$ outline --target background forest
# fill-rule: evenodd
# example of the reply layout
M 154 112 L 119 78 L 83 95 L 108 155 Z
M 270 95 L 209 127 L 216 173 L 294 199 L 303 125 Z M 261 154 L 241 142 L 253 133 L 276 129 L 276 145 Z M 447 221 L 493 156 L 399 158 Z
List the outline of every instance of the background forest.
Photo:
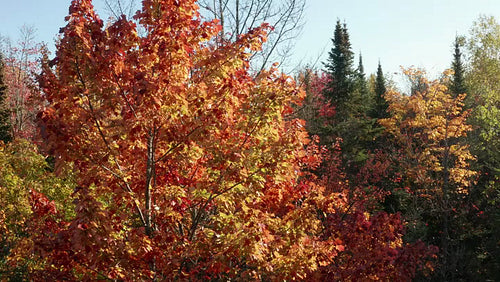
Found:
M 332 41 L 326 62 L 286 73 L 281 66 L 286 64 L 303 20 L 305 0 L 226 0 L 214 1 L 177 0 L 105 1 L 110 18 L 104 22 L 94 10 L 92 0 L 73 0 L 53 53 L 34 40 L 35 29 L 23 28 L 19 44 L 3 41 L 0 57 L 0 281 L 150 281 L 291 281 L 500 281 L 500 25 L 494 16 L 480 16 L 471 25 L 469 34 L 455 36 L 448 69 L 433 79 L 422 68 L 402 68 L 406 85 L 393 81 L 380 62 L 374 74 L 365 72 L 362 55 L 355 55 L 350 44 L 349 23 L 338 20 L 332 31 Z

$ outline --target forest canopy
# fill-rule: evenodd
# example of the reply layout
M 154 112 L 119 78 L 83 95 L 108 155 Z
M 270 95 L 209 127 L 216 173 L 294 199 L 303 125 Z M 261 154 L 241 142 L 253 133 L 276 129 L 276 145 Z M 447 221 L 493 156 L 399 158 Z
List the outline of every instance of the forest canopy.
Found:
M 114 16 L 105 22 L 96 11 L 91 0 L 72 0 L 53 53 L 33 40 L 33 30 L 24 29 L 22 46 L 8 45 L 0 53 L 0 281 L 85 281 L 96 280 L 131 281 L 286 281 L 290 280 L 317 281 L 494 281 L 500 279 L 500 88 L 500 26 L 495 17 L 481 16 L 473 23 L 470 34 L 456 37 L 450 55 L 450 69 L 433 79 L 423 69 L 403 68 L 410 90 L 401 92 L 379 62 L 376 73 L 365 73 L 362 56 L 353 54 L 348 23 L 338 20 L 332 34 L 332 44 L 322 68 L 304 67 L 293 73 L 284 73 L 281 65 L 293 49 L 287 47 L 302 25 L 304 1 L 277 1 L 243 0 L 214 2 L 189 0 L 106 1 Z

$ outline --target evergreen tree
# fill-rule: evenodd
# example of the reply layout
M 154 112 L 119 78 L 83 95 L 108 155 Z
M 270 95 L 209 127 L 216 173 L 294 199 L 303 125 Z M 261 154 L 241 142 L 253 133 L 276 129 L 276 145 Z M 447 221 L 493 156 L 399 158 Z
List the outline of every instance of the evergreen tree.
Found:
M 364 68 L 362 60 L 362 54 L 360 53 L 359 57 L 358 70 L 357 68 L 358 77 L 359 79 L 364 80 L 365 80 Z
M 341 146 L 344 168 L 348 171 L 356 171 L 362 162 L 367 159 L 368 153 L 367 149 L 373 138 L 372 129 L 374 121 L 367 117 L 370 106 L 370 99 L 361 55 L 358 67 L 356 68 L 353 63 L 354 59 L 346 24 L 341 24 L 338 19 L 335 29 L 333 41 L 333 47 L 329 53 L 328 61 L 325 65 L 327 74 L 329 77 L 329 82 L 324 91 L 324 95 L 335 108 L 335 114 L 331 122 L 322 131 L 320 138 L 324 144 L 331 144 L 339 136 L 343 141 Z
M 466 93 L 467 91 L 465 84 L 464 72 L 465 72 L 464 66 L 462 60 L 462 54 L 460 48 L 462 44 L 461 43 L 462 39 L 457 36 L 455 40 L 454 48 L 455 46 L 454 56 L 452 64 L 452 68 L 454 72 L 450 87 L 451 92 L 455 97 L 460 94 Z
M 360 53 L 359 57 L 359 61 L 358 66 L 356 73 L 356 89 L 359 93 L 362 100 L 361 102 L 366 106 L 364 107 L 368 106 L 367 103 L 367 99 L 369 99 L 369 94 L 366 77 L 365 76 L 363 63 L 362 59 L 362 55 Z
M 328 61 L 325 65 L 326 71 L 330 77 L 331 81 L 328 86 L 325 92 L 325 96 L 337 107 L 337 111 L 341 111 L 348 99 L 354 87 L 353 84 L 353 52 L 352 52 L 348 34 L 346 24 L 341 24 L 338 19 L 335 29 L 334 36 L 332 40 L 334 46 L 329 53 Z
M 386 92 L 386 83 L 380 62 L 379 61 L 375 82 L 375 103 L 372 115 L 373 118 L 380 119 L 388 117 L 387 110 L 388 104 L 384 96 Z
M 9 112 L 8 108 L 6 104 L 7 88 L 4 81 L 4 67 L 3 58 L 0 53 L 0 141 L 3 141 L 5 143 L 10 142 L 12 138 L 11 133 L 10 121 L 9 116 Z

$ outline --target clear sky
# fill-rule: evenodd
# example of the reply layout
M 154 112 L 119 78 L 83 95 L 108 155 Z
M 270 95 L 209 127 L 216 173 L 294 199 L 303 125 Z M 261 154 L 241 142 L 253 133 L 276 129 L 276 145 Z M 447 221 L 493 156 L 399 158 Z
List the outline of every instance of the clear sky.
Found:
M 379 58 L 386 73 L 399 72 L 399 65 L 423 67 L 431 74 L 436 74 L 450 66 L 452 46 L 455 35 L 466 35 L 475 19 L 481 14 L 490 15 L 500 18 L 500 0 L 358 0 L 306 0 L 307 4 L 304 29 L 296 44 L 293 61 L 312 64 L 318 60 L 317 66 L 321 67 L 321 62 L 326 60 L 326 56 L 332 45 L 331 39 L 337 18 L 347 24 L 353 50 L 357 54 L 362 53 L 366 72 L 371 73 L 375 72 Z M 34 26 L 37 30 L 37 40 L 46 42 L 53 51 L 54 40 L 60 27 L 65 25 L 64 18 L 67 14 L 70 0 L 0 0 L 0 35 L 16 39 L 20 27 L 25 24 Z M 104 13 L 104 0 L 93 0 L 99 13 Z
M 347 0 L 307 0 L 307 10 L 306 23 L 301 37 L 296 46 L 295 56 L 305 58 L 305 62 L 311 62 L 320 55 L 320 61 L 326 61 L 327 52 L 332 48 L 331 40 L 337 19 L 347 24 L 353 50 L 357 54 L 362 53 L 366 73 L 375 73 L 379 58 L 385 72 L 400 72 L 400 66 L 408 67 L 412 66 L 423 67 L 431 74 L 435 75 L 450 67 L 452 56 L 452 50 L 455 35 L 467 35 L 472 24 L 481 14 L 494 16 L 500 19 L 500 0 Z

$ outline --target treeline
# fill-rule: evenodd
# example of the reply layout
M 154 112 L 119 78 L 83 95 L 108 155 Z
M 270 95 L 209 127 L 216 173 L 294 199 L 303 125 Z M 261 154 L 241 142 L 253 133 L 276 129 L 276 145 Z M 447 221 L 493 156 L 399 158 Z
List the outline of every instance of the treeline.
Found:
M 500 279 L 500 135 L 500 26 L 494 17 L 479 17 L 467 37 L 456 37 L 450 67 L 439 79 L 430 80 L 422 69 L 403 70 L 411 85 L 409 93 L 402 93 L 384 77 L 381 61 L 375 74 L 366 76 L 361 55 L 356 60 L 350 44 L 347 25 L 337 21 L 329 55 L 323 70 L 303 69 L 293 79 L 267 63 L 272 56 L 264 42 L 271 29 L 265 23 L 244 33 L 236 26 L 237 36 L 227 35 L 219 24 L 225 10 L 214 9 L 214 21 L 202 21 L 195 1 L 144 1 L 135 17 L 122 16 L 105 24 L 93 10 L 92 1 L 73 0 L 53 58 L 25 32 L 23 48 L 4 48 L 0 68 L 0 262 L 0 280 L 84 280 L 168 281 L 172 280 L 357 281 L 381 280 L 392 281 L 494 281 Z
M 449 281 L 478 281 L 497 280 L 499 276 L 498 245 L 500 239 L 498 231 L 499 215 L 498 197 L 500 164 L 499 84 L 500 80 L 500 27 L 495 18 L 482 16 L 474 23 L 469 37 L 457 36 L 454 44 L 454 51 L 450 56 L 450 70 L 446 70 L 439 79 L 429 80 L 424 70 L 416 69 L 402 70 L 410 83 L 409 93 L 402 93 L 385 80 L 380 62 L 376 73 L 366 80 L 361 55 L 355 67 L 346 25 L 337 21 L 331 50 L 324 70 L 303 70 L 298 79 L 304 84 L 307 94 L 304 105 L 298 108 L 297 114 L 306 121 L 306 128 L 310 135 L 319 136 L 319 143 L 329 148 L 333 143 L 341 147 L 341 165 L 351 187 L 379 188 L 385 196 L 370 210 L 371 214 L 383 211 L 392 214 L 401 214 L 406 223 L 403 242 L 412 243 L 421 240 L 430 246 L 437 246 L 438 250 L 433 273 L 429 277 L 417 276 L 418 280 Z M 329 174 L 328 169 L 315 172 L 320 175 Z M 376 166 L 382 167 L 378 174 L 373 174 Z M 371 171 L 369 178 L 362 176 Z

